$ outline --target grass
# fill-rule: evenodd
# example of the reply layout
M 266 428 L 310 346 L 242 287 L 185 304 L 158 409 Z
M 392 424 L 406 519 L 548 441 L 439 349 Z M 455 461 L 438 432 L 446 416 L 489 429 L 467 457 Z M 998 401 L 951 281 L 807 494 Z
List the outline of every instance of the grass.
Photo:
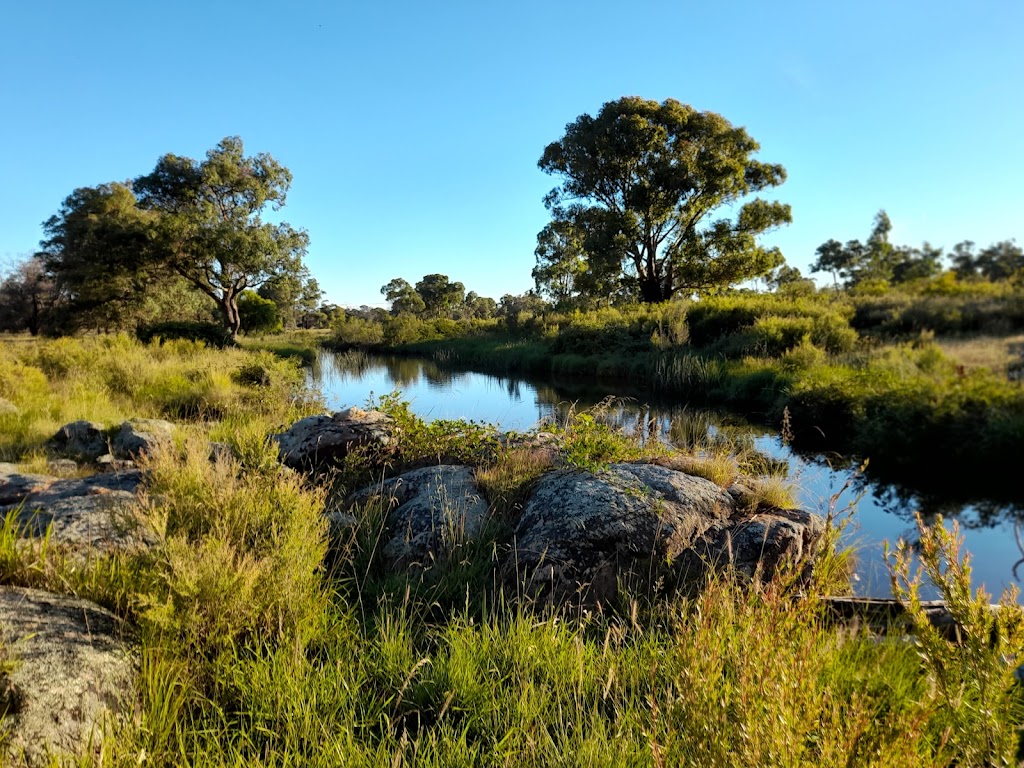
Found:
M 499 522 L 475 543 L 462 543 L 431 577 L 390 572 L 380 563 L 381 508 L 359 508 L 350 535 L 328 554 L 324 490 L 281 468 L 265 435 L 282 421 L 315 407 L 289 394 L 280 401 L 254 396 L 230 372 L 266 359 L 250 351 L 144 347 L 104 339 L 4 349 L 6 377 L 16 364 L 33 387 L 12 392 L 25 419 L 22 437 L 5 445 L 9 456 L 39 462 L 39 442 L 54 420 L 78 417 L 95 405 L 109 420 L 165 412 L 165 379 L 206 382 L 197 365 L 223 374 L 230 411 L 211 409 L 186 423 L 177 442 L 147 459 L 147 491 L 138 511 L 159 534 L 157 547 L 111 560 L 73 561 L 44 539 L 26 544 L 11 516 L 0 530 L 0 576 L 5 584 L 25 584 L 92 597 L 129 619 L 139 640 L 140 665 L 132 716 L 117 724 L 99 763 L 106 766 L 668 766 L 672 765 L 909 766 L 984 765 L 1013 761 L 1022 717 L 1019 691 L 1007 685 L 1021 636 L 1021 609 L 1009 602 L 995 625 L 973 605 L 964 569 L 928 571 L 958 610 L 969 640 L 961 646 L 941 645 L 919 628 L 911 643 L 835 626 L 817 595 L 835 575 L 826 567 L 798 594 L 787 574 L 757 590 L 743 589 L 723 575 L 697 596 L 625 597 L 622 610 L 541 609 L 498 589 L 496 570 L 507 531 L 531 483 L 557 460 L 591 468 L 627 458 L 659 458 L 657 449 L 615 433 L 592 412 L 553 426 L 559 459 L 532 436 L 502 443 L 488 427 L 458 422 L 423 424 L 395 399 L 384 400 L 404 434 L 396 466 L 454 458 L 472 463 Z M 925 562 L 958 562 L 955 543 L 941 537 L 921 554 Z M 91 376 L 96 395 L 64 401 L 79 376 Z M 353 459 L 338 482 L 365 481 L 369 469 Z M 893 570 L 912 595 L 920 580 L 899 562 Z M 134 372 L 128 381 L 113 387 L 108 373 L 117 365 Z M 213 437 L 232 446 L 211 462 L 207 441 Z M 781 500 L 779 488 L 761 488 L 764 503 Z
M 1024 300 L 1015 288 L 937 283 L 881 296 L 856 296 L 833 292 L 797 297 L 756 294 L 738 294 L 656 306 L 631 306 L 584 312 L 542 314 L 512 326 L 453 323 L 443 335 L 434 327 L 401 343 L 378 342 L 367 346 L 430 359 L 445 367 L 509 374 L 592 378 L 615 390 L 625 386 L 694 403 L 734 409 L 755 420 L 777 427 L 787 418 L 795 448 L 846 454 L 852 467 L 869 457 L 872 477 L 965 502 L 982 498 L 1004 501 L 1016 500 L 1013 465 L 1024 429 L 1024 390 L 1006 375 L 1015 369 L 1005 346 L 1019 337 L 1004 335 L 1024 326 Z M 998 341 L 964 336 L 1003 329 Z M 420 320 L 403 318 L 410 330 Z
M 992 336 L 965 338 L 946 338 L 936 342 L 945 355 L 968 370 L 987 370 L 998 376 L 1006 376 L 1012 364 L 1019 364 L 1021 360 L 1020 354 L 1012 354 L 1011 347 L 1024 344 L 1024 333 L 1000 337 Z

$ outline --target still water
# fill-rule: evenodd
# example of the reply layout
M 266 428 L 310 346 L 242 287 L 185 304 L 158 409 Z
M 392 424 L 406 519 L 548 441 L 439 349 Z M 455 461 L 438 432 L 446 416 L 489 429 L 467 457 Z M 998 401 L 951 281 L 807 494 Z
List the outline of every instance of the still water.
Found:
M 666 401 L 632 393 L 604 411 L 603 419 L 631 433 L 662 439 L 683 449 L 697 440 L 728 440 L 763 456 L 767 462 L 787 469 L 804 508 L 826 514 L 830 506 L 840 512 L 856 502 L 843 542 L 858 549 L 855 590 L 864 596 L 890 595 L 889 577 L 883 559 L 883 541 L 893 544 L 900 538 L 915 541 L 914 511 L 920 510 L 926 518 L 937 513 L 959 521 L 967 550 L 973 555 L 973 583 L 998 596 L 1004 587 L 1021 584 L 1013 571 L 1024 556 L 1018 541 L 1024 534 L 1024 511 L 982 503 L 967 507 L 932 501 L 925 507 L 909 490 L 871 482 L 855 473 L 855 464 L 835 457 L 797 453 L 784 443 L 779 434 L 745 423 L 739 415 L 701 411 L 681 402 Z M 425 419 L 463 419 L 492 424 L 506 430 L 525 431 L 537 425 L 563 418 L 569 409 L 589 409 L 608 396 L 622 396 L 624 392 L 566 381 L 506 377 L 442 368 L 430 361 L 410 358 L 322 352 L 310 373 L 311 384 L 319 388 L 332 411 L 353 405 L 365 406 L 370 399 L 398 390 L 416 414 Z M 1016 571 L 1024 579 L 1024 563 Z

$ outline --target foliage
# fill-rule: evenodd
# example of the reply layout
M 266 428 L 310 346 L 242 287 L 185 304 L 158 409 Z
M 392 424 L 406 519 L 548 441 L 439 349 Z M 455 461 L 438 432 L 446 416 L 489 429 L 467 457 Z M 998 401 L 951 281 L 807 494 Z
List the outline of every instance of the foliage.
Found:
M 322 310 L 319 306 L 322 295 L 318 282 L 308 274 L 307 268 L 303 267 L 297 271 L 280 273 L 272 276 L 259 287 L 258 295 L 273 302 L 281 319 L 282 326 L 286 328 L 304 328 L 319 327 L 317 315 Z
M 148 491 L 139 509 L 159 535 L 156 547 L 140 558 L 82 563 L 62 556 L 46 538 L 27 544 L 9 515 L 0 529 L 0 581 L 70 592 L 98 600 L 128 619 L 141 652 L 134 715 L 114 724 L 99 764 L 316 766 L 625 765 L 974 765 L 1012 753 L 1010 738 L 1022 721 L 1015 694 L 1000 686 L 1012 668 L 1004 662 L 1019 640 L 1008 614 L 994 641 L 971 609 L 961 619 L 973 627 L 963 647 L 915 645 L 834 626 L 816 595 L 823 582 L 797 595 L 785 577 L 758 590 L 742 590 L 729 578 L 714 579 L 700 595 L 626 601 L 621 611 L 550 611 L 502 597 L 495 562 L 509 542 L 507 526 L 444 562 L 436 586 L 373 566 L 384 519 L 379 509 L 354 509 L 356 535 L 325 557 L 324 494 L 281 468 L 266 434 L 312 408 L 290 404 L 285 381 L 297 383 L 295 366 L 270 354 L 176 342 L 145 347 L 123 336 L 0 345 L 0 395 L 14 395 L 38 435 L 48 431 L 47 419 L 99 418 L 105 421 L 160 412 L 159 395 L 168 380 L 210 378 L 259 366 L 270 373 L 272 392 L 235 384 L 229 416 L 185 426 L 183 440 L 147 460 Z M 402 426 L 408 458 L 453 454 L 476 462 L 489 500 L 512 520 L 527 487 L 549 464 L 512 447 L 497 445 L 489 428 L 464 422 L 424 424 L 393 398 L 383 403 Z M 566 424 L 571 455 L 600 464 L 635 449 L 603 429 L 600 415 L 591 412 Z M 231 449 L 210 461 L 208 440 L 224 441 Z M 936 682 L 939 673 L 949 682 L 947 700 Z
M 42 330 L 46 317 L 59 302 L 60 297 L 55 284 L 45 272 L 45 265 L 39 256 L 19 261 L 0 282 L 0 330 L 16 332 L 26 330 L 34 336 Z
M 583 233 L 583 247 L 573 246 L 594 275 L 623 275 L 635 284 L 644 302 L 669 300 L 677 291 L 693 292 L 719 289 L 769 271 L 782 261 L 778 251 L 757 246 L 756 236 L 791 220 L 789 205 L 757 199 L 742 204 L 734 221 L 725 218 L 709 222 L 710 213 L 737 205 L 746 196 L 783 183 L 785 169 L 752 159 L 760 146 L 741 128 L 736 128 L 714 112 L 699 112 L 672 99 L 659 103 L 631 96 L 606 103 L 595 118 L 585 114 L 567 126 L 565 136 L 547 147 L 539 163 L 541 170 L 561 176 L 562 182 L 544 200 L 555 221 L 541 233 L 538 264 L 572 258 L 563 245 L 548 248 L 548 236 L 568 232 Z
M 240 330 L 245 333 L 263 334 L 279 332 L 284 328 L 277 304 L 273 300 L 267 299 L 252 291 L 244 291 L 238 300 L 238 306 Z
M 276 211 L 284 205 L 292 177 L 289 171 L 266 153 L 245 158 L 240 137 L 225 137 L 201 162 L 171 154 L 161 157 L 152 173 L 138 178 L 132 184 L 138 195 L 138 208 L 153 219 L 151 242 L 144 251 L 150 263 L 166 268 L 186 279 L 215 302 L 233 339 L 239 330 L 238 299 L 247 288 L 257 288 L 277 275 L 298 273 L 308 242 L 308 234 L 285 223 L 271 224 L 262 220 L 262 212 L 268 204 Z
M 143 256 L 150 245 L 154 216 L 139 210 L 133 189 L 124 184 L 110 183 L 77 189 L 63 201 L 60 210 L 43 224 L 45 236 L 40 256 L 58 291 L 67 300 L 64 328 L 73 330 L 84 325 L 119 326 L 122 318 L 141 298 L 154 277 Z
M 970 765 L 1012 765 L 1017 761 L 1020 744 L 1020 724 L 1024 708 L 1016 676 L 1016 666 L 1024 653 L 1024 611 L 1018 603 L 1015 587 L 1004 592 L 998 606 L 990 605 L 990 596 L 981 588 L 972 593 L 970 555 L 961 555 L 963 541 L 955 521 L 948 531 L 940 517 L 930 526 L 917 516 L 919 540 L 914 550 L 908 542 L 900 539 L 894 552 L 886 552 L 894 594 L 901 600 L 909 615 L 924 672 L 929 683 L 928 694 L 937 710 L 935 722 L 943 762 Z M 926 582 L 938 589 L 957 626 L 955 642 L 943 636 L 929 620 L 922 604 L 921 591 Z M 915 560 L 920 561 L 915 574 L 913 566 Z
M 154 340 L 166 341 L 170 340 L 183 339 L 195 342 L 201 342 L 211 347 L 224 348 L 232 343 L 230 335 L 222 325 L 210 323 L 177 321 L 172 321 L 142 327 L 137 330 L 136 335 L 138 339 L 144 343 L 149 343 Z

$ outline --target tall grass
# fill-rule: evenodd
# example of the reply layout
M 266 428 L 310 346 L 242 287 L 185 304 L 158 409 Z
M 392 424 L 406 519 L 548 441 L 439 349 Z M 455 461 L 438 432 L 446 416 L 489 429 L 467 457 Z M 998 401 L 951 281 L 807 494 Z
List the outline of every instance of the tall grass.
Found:
M 1007 657 L 1021 642 L 1019 611 L 1011 606 L 995 626 L 985 612 L 968 608 L 958 614 L 967 640 L 958 647 L 919 632 L 916 644 L 835 625 L 818 596 L 835 573 L 824 567 L 798 595 L 786 575 L 758 589 L 742 589 L 724 574 L 697 596 L 626 597 L 620 610 L 545 609 L 523 600 L 508 602 L 496 569 L 510 542 L 507 527 L 493 527 L 474 545 L 459 546 L 431 579 L 381 568 L 377 549 L 384 519 L 380 507 L 357 508 L 350 535 L 328 552 L 324 491 L 280 467 L 266 435 L 275 422 L 303 407 L 251 397 L 229 374 L 258 358 L 237 349 L 221 360 L 194 346 L 168 352 L 90 339 L 40 353 L 32 348 L 12 357 L 38 384 L 16 402 L 34 420 L 81 417 L 90 400 L 61 401 L 78 371 L 99 383 L 114 362 L 88 359 L 112 348 L 122 364 L 140 364 L 135 382 L 203 363 L 229 376 L 233 412 L 217 421 L 193 422 L 176 443 L 146 459 L 147 487 L 138 510 L 158 534 L 156 547 L 117 562 L 62 559 L 47 538 L 25 543 L 11 516 L 0 530 L 1 580 L 92 596 L 130 620 L 139 644 L 139 672 L 130 712 L 115 728 L 98 763 L 107 766 L 655 766 L 698 765 L 870 766 L 981 765 L 1012 757 L 1022 719 Z M 472 461 L 498 520 L 512 521 L 531 483 L 556 459 L 527 442 L 501 444 L 485 427 L 463 424 L 422 425 L 391 402 L 408 444 L 397 458 L 410 462 L 454 454 Z M 560 456 L 581 467 L 638 455 L 644 448 L 610 432 L 597 415 L 560 425 Z M 134 386 L 99 390 L 114 420 L 146 405 L 125 393 L 144 391 Z M 961 571 L 933 573 L 950 602 L 968 606 Z M 938 537 L 935 552 L 958 563 L 955 542 Z M 233 446 L 210 460 L 210 436 Z M 30 419 L 29 434 L 46 433 Z

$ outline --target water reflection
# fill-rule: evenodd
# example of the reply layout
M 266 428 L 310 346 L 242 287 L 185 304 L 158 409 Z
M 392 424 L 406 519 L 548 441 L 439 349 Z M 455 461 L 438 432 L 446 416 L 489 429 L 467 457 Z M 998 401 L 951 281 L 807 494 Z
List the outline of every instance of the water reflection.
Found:
M 916 541 L 915 511 L 932 523 L 938 515 L 959 521 L 973 559 L 975 583 L 996 594 L 1005 586 L 1019 582 L 1013 570 L 1022 557 L 1015 528 L 1024 517 L 1020 508 L 983 500 L 966 505 L 936 496 L 922 496 L 900 485 L 880 483 L 857 471 L 856 461 L 832 454 L 813 454 L 794 451 L 773 431 L 747 423 L 737 415 L 696 409 L 684 403 L 634 395 L 605 403 L 596 417 L 643 440 L 664 440 L 683 450 L 710 452 L 728 450 L 743 455 L 751 471 L 786 474 L 797 487 L 804 507 L 824 513 L 856 502 L 856 512 L 845 534 L 845 544 L 859 546 L 857 592 L 872 595 L 889 594 L 889 579 L 881 557 L 881 543 L 899 538 Z M 428 419 L 466 419 L 491 423 L 506 429 L 524 431 L 540 423 L 559 423 L 573 410 L 592 408 L 609 397 L 607 389 L 556 378 L 543 381 L 445 369 L 430 361 L 402 357 L 374 356 L 353 352 L 342 355 L 323 353 L 311 370 L 311 383 L 320 387 L 331 409 L 367 404 L 368 399 L 400 389 L 416 414 Z

